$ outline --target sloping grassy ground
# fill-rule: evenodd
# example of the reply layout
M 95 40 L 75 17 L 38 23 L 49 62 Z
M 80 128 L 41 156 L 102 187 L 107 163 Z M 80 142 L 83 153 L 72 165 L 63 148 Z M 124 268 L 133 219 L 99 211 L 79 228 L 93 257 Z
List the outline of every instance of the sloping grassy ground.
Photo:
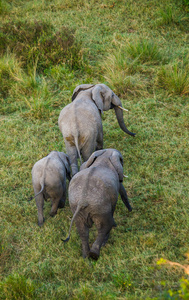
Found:
M 187 1 L 162 0 L 92 1 L 79 0 L 29 1 L 7 1 L 1 0 L 0 5 L 1 20 L 0 41 L 1 149 L 1 195 L 0 232 L 1 246 L 0 299 L 189 299 L 189 283 L 183 270 L 157 264 L 158 259 L 163 258 L 186 265 L 188 261 L 185 255 L 189 250 L 188 145 L 188 129 L 189 61 L 188 38 L 189 26 Z M 104 140 L 105 148 L 117 148 L 124 156 L 124 173 L 130 177 L 123 182 L 134 210 L 130 214 L 119 199 L 115 215 L 117 228 L 113 229 L 107 245 L 102 249 L 100 258 L 97 262 L 81 258 L 81 244 L 74 225 L 71 240 L 66 245 L 60 240 L 67 235 L 72 215 L 68 204 L 53 218 L 49 217 L 50 203 L 45 203 L 45 223 L 41 229 L 37 224 L 37 211 L 35 203 L 26 201 L 33 193 L 31 178 L 31 171 L 33 164 L 53 150 L 65 151 L 62 137 L 57 124 L 58 117 L 62 108 L 70 102 L 73 90 L 79 83 L 106 83 L 120 97 L 124 107 L 130 110 L 124 116 L 128 129 L 137 133 L 135 138 L 130 137 L 120 130 L 113 111 L 105 112 L 103 116 Z M 95 237 L 95 228 L 91 232 L 91 242 Z M 182 276 L 186 280 L 181 283 Z

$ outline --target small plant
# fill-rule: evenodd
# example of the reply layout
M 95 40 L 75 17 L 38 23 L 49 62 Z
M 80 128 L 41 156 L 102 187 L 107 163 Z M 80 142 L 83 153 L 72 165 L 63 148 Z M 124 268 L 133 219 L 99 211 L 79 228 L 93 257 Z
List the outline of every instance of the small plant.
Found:
M 131 278 L 128 274 L 126 274 L 123 272 L 120 273 L 115 275 L 113 275 L 113 282 L 116 288 L 119 288 L 122 292 L 124 291 L 128 291 L 132 289 L 133 289 L 133 284 Z
M 165 295 L 164 299 L 181 299 L 185 300 L 189 299 L 189 280 L 185 278 L 182 278 L 180 281 L 180 288 L 177 290 L 171 290 L 171 289 L 166 292 Z M 157 261 L 158 266 L 159 265 L 168 265 L 175 268 L 176 267 L 180 268 L 184 270 L 185 274 L 189 275 L 189 265 L 183 265 L 179 263 L 170 261 L 162 258 Z M 189 258 L 189 254 L 186 254 L 187 258 Z
M 35 293 L 36 288 L 30 279 L 27 279 L 22 275 L 15 273 L 15 274 L 8 276 L 4 281 L 0 283 L 0 298 L 3 299 L 8 299 L 12 300 L 17 299 L 17 300 L 34 299 L 36 291 Z
M 96 291 L 93 288 L 91 284 L 87 282 L 88 283 L 82 284 L 80 284 L 80 286 L 76 293 L 75 294 L 75 295 L 71 298 L 76 300 L 83 299 L 87 300 L 94 299 L 95 299 L 96 295 Z
M 161 68 L 158 74 L 158 82 L 159 86 L 166 89 L 171 94 L 181 95 L 185 95 L 189 94 L 189 74 L 188 69 L 189 71 L 189 66 L 183 64 L 175 63 L 177 64 L 165 66 Z

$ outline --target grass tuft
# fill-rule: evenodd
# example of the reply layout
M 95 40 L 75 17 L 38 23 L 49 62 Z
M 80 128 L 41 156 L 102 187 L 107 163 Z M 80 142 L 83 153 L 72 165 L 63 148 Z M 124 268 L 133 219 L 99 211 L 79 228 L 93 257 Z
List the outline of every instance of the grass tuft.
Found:
M 21 67 L 21 63 L 16 59 L 14 55 L 7 55 L 0 58 L 0 78 L 1 82 L 0 89 L 0 93 L 1 97 L 5 98 L 11 95 L 13 96 L 17 93 L 18 89 L 19 91 L 23 90 L 23 84 L 25 79 L 25 75 Z M 14 90 L 16 89 L 17 91 Z
M 150 41 L 146 39 L 142 39 L 140 40 L 136 40 L 132 42 L 129 42 L 127 46 L 126 47 L 127 54 L 133 59 L 137 59 L 139 62 L 144 63 L 148 63 L 159 64 L 161 61 L 162 63 L 163 58 L 161 54 L 157 44 L 152 41 Z
M 158 73 L 157 77 L 159 86 L 167 90 L 169 94 L 174 95 L 172 94 L 179 95 L 188 95 L 189 93 L 189 65 L 185 65 L 182 63 L 175 63 L 167 66 L 162 67 Z
M 174 12 L 172 6 L 168 5 L 163 9 L 160 9 L 159 12 L 160 17 L 159 21 L 159 25 L 169 25 L 175 21 Z
M 137 71 L 140 67 L 138 64 L 138 57 L 134 59 L 133 60 L 129 58 L 125 48 L 121 48 L 120 50 L 116 50 L 111 54 L 107 57 L 104 63 L 104 69 L 103 76 L 107 82 L 108 86 L 109 84 L 119 96 L 121 95 L 130 94 L 135 95 L 144 93 L 145 87 L 145 82 Z
M 189 23 L 187 22 L 189 21 L 187 13 L 187 9 L 186 7 L 186 12 L 175 6 L 174 3 L 169 3 L 164 6 L 163 9 L 159 9 L 158 14 L 158 16 L 156 22 L 157 26 L 174 26 L 176 29 L 176 25 L 177 26 L 182 30 L 187 32 L 188 30 Z M 187 6 L 187 3 L 184 3 L 184 0 L 182 4 Z
M 30 74 L 26 74 L 22 69 L 22 65 L 15 57 L 15 55 L 5 55 L 0 60 L 0 78 L 1 82 L 0 91 L 0 95 L 3 104 L 0 111 L 4 114 L 8 112 L 12 112 L 18 110 L 29 109 L 25 115 L 37 118 L 45 117 L 49 116 L 49 107 L 52 102 L 47 82 L 44 77 L 36 74 L 36 69 L 30 70 Z
M 50 106 L 51 108 L 52 102 L 50 92 L 48 88 L 46 80 L 42 77 L 35 77 L 34 82 L 35 80 L 34 84 L 37 86 L 34 91 L 30 97 L 24 97 L 25 104 L 26 104 L 29 110 L 28 110 L 22 114 L 24 115 L 22 116 L 31 118 L 42 119 L 50 117 L 51 113 Z
M 157 45 L 153 42 L 145 39 L 141 40 L 136 39 L 135 41 L 125 43 L 124 45 L 118 44 L 112 54 L 109 54 L 104 62 L 104 77 L 108 84 L 113 88 L 114 88 L 118 95 L 132 94 L 133 95 L 147 95 L 147 89 L 149 86 L 149 81 L 146 76 L 147 72 L 151 77 L 152 66 L 162 63 L 166 59 L 162 55 Z

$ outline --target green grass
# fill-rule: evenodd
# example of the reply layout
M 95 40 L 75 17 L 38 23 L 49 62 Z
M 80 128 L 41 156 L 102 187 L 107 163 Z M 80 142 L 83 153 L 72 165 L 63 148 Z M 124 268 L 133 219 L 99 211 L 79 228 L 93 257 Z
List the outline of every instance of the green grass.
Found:
M 23 1 L 9 1 L 1 0 L 0 5 L 1 32 L 0 37 L 0 48 L 1 152 L 1 190 L 0 203 L 1 207 L 0 220 L 1 229 L 0 240 L 0 299 L 167 299 L 188 299 L 188 279 L 182 269 L 157 264 L 161 258 L 187 265 L 188 261 L 185 254 L 189 252 L 188 232 L 189 224 L 188 173 L 188 122 L 189 118 L 188 101 L 189 97 L 188 52 L 187 36 L 189 25 L 187 1 L 162 0 L 94 1 L 49 0 Z M 45 222 L 41 229 L 37 224 L 37 212 L 35 201 L 27 202 L 28 198 L 33 195 L 31 176 L 31 170 L 35 162 L 53 150 L 66 151 L 57 121 L 61 109 L 70 102 L 73 89 L 81 83 L 106 83 L 121 98 L 123 106 L 130 111 L 123 116 L 129 130 L 136 133 L 136 137 L 132 138 L 120 130 L 113 110 L 103 113 L 104 147 L 119 149 L 124 156 L 124 173 L 129 176 L 124 182 L 133 210 L 130 214 L 119 199 L 115 213 L 117 227 L 112 230 L 109 241 L 102 250 L 99 260 L 95 262 L 81 257 L 81 242 L 74 225 L 70 241 L 65 244 L 60 240 L 67 236 L 72 214 L 67 200 L 66 206 L 53 218 L 49 217 L 50 202 L 46 202 L 44 210 Z M 90 234 L 90 243 L 95 239 L 96 231 L 93 227 Z M 67 36 L 71 43 L 66 43 Z

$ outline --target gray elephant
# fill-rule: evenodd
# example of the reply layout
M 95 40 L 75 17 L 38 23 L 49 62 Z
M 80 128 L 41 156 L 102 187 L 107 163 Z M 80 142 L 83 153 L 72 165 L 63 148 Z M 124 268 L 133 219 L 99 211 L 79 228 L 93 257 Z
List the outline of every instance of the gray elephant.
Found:
M 44 221 L 43 212 L 44 200 L 50 198 L 52 202 L 52 206 L 51 208 L 50 215 L 53 216 L 57 213 L 57 208 L 63 208 L 65 204 L 66 196 L 66 178 L 71 181 L 70 172 L 70 161 L 68 155 L 62 152 L 52 151 L 50 154 L 36 162 L 32 169 L 32 180 L 36 202 L 38 210 L 38 225 L 41 227 Z
M 72 96 L 72 103 L 71 103 L 64 107 L 60 113 L 58 121 L 59 127 L 64 139 L 67 154 L 69 155 L 71 162 L 72 175 L 74 176 L 78 171 L 77 157 L 79 157 L 81 162 L 81 155 L 85 162 L 93 152 L 97 150 L 103 149 L 103 132 L 101 114 L 105 111 L 114 108 L 120 128 L 125 132 L 133 136 L 135 135 L 126 128 L 123 118 L 122 105 L 121 100 L 112 91 L 109 87 L 104 84 L 98 84 L 94 85 L 90 84 L 83 84 L 76 87 Z
M 107 242 L 112 227 L 116 226 L 113 216 L 118 198 L 119 193 L 123 202 L 130 212 L 132 210 L 127 195 L 126 191 L 122 183 L 123 179 L 123 159 L 121 153 L 114 149 L 105 149 L 103 150 L 99 150 L 93 153 L 87 161 L 81 166 L 81 170 L 74 176 L 70 182 L 69 189 L 69 202 L 73 215 L 70 226 L 68 238 L 64 240 L 65 242 L 69 240 L 71 232 L 71 229 L 74 219 L 82 242 L 82 253 L 84 258 L 88 256 L 97 260 L 99 256 L 101 246 Z M 89 245 L 89 229 L 94 222 L 98 231 L 98 236 L 90 249 Z

